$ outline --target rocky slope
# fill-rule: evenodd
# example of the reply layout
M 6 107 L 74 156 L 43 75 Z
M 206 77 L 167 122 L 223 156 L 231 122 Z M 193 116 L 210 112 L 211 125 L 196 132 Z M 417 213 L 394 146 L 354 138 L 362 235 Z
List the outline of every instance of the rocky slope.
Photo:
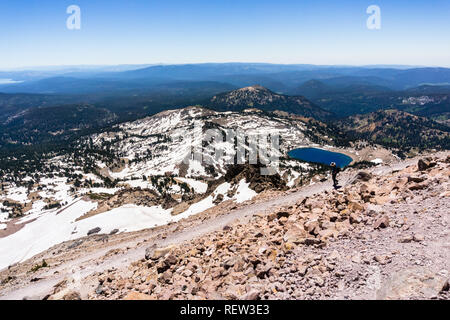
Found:
M 329 182 L 323 182 L 293 191 L 271 191 L 237 207 L 230 207 L 224 203 L 203 213 L 167 226 L 143 232 L 108 236 L 109 245 L 104 243 L 105 236 L 93 235 L 83 239 L 81 245 L 71 242 L 58 246 L 26 263 L 15 266 L 0 274 L 4 288 L 0 293 L 8 297 L 21 298 L 25 296 L 53 299 L 330 299 L 448 299 L 450 268 L 449 232 L 450 178 L 450 152 L 442 152 L 431 157 L 404 161 L 388 166 L 379 166 L 362 172 L 355 169 L 346 170 L 339 176 L 343 188 L 333 190 Z M 43 266 L 42 259 L 48 261 L 48 266 Z
M 220 231 L 174 246 L 148 250 L 145 258 L 132 265 L 129 275 L 113 271 L 99 275 L 99 290 L 91 294 L 90 298 L 120 299 L 130 295 L 130 291 L 145 293 L 149 299 L 323 299 L 333 298 L 424 299 L 448 298 L 448 288 L 450 252 L 448 245 L 449 238 L 450 156 L 446 158 L 421 160 L 418 165 L 412 165 L 402 170 L 379 174 L 373 173 L 359 173 L 339 191 L 325 192 L 313 198 L 306 197 L 295 204 L 265 215 L 255 214 L 249 224 L 237 223 L 226 226 Z

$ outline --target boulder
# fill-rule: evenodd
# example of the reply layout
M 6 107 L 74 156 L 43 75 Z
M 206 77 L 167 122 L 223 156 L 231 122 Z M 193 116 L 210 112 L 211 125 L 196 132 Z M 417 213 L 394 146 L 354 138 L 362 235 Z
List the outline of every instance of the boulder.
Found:
M 429 158 L 421 159 L 418 162 L 418 170 L 421 171 L 426 171 L 426 170 L 435 166 L 436 166 L 437 163 L 432 161 L 432 159 L 428 157 Z
M 444 283 L 440 292 L 441 293 L 448 292 L 450 289 L 450 279 L 447 279 Z
M 304 226 L 306 231 L 311 234 L 317 234 L 318 231 L 320 231 L 319 225 L 319 221 L 316 219 L 311 219 L 306 222 L 305 222 Z
M 361 217 L 357 214 L 358 213 L 352 212 L 349 217 L 349 220 L 351 224 L 356 224 L 361 222 L 362 221 Z
M 304 239 L 304 241 L 302 243 L 306 245 L 317 245 L 322 244 L 322 241 L 319 239 L 311 237 Z
M 90 235 L 99 233 L 101 230 L 101 228 L 99 227 L 95 227 L 97 228 L 94 228 L 88 231 L 87 235 L 89 236 Z
M 110 233 L 110 235 L 113 235 L 119 232 L 119 229 L 113 229 Z
M 46 298 L 48 300 L 81 300 L 81 296 L 79 292 L 76 291 L 69 288 L 65 288 L 51 295 Z
M 234 267 L 234 270 L 238 272 L 244 271 L 243 270 L 243 266 L 244 268 L 245 263 L 241 257 L 236 255 L 224 261 L 223 266 L 224 269 L 227 270 Z
M 224 195 L 222 194 L 218 194 L 214 200 L 213 201 L 214 204 L 217 205 L 223 201 L 224 197 Z
M 399 240 L 400 243 L 411 243 L 414 239 L 413 235 L 406 235 L 401 238 Z
M 247 292 L 247 293 L 240 297 L 240 300 L 258 300 L 260 296 L 260 292 L 259 291 L 255 289 L 251 289 L 251 290 Z
M 280 211 L 278 212 L 274 212 L 270 213 L 267 217 L 268 221 L 270 222 L 276 219 L 280 219 L 284 217 L 287 218 L 289 217 L 290 213 L 286 211 Z
M 386 228 L 389 226 L 389 221 L 390 223 L 388 216 L 385 215 L 376 220 L 373 226 L 375 229 Z
M 408 176 L 408 182 L 411 182 L 420 183 L 426 180 L 426 178 L 421 176 Z
M 361 181 L 366 182 L 370 181 L 372 178 L 372 174 L 369 173 L 365 171 L 360 171 L 350 180 L 350 184 L 356 184 L 356 183 Z
M 409 190 L 413 191 L 426 189 L 429 186 L 425 183 L 416 183 L 412 185 L 409 188 Z
M 448 280 L 449 279 L 432 271 L 428 268 L 413 268 L 409 269 L 403 270 L 393 274 L 388 280 L 383 283 L 377 293 L 377 299 L 382 300 L 382 299 L 393 300 L 420 299 L 429 299 L 435 297 L 440 294 L 445 287 Z
M 391 258 L 389 256 L 385 255 L 378 255 L 373 257 L 374 261 L 375 261 L 382 265 L 385 265 L 391 262 Z
M 130 292 L 128 292 L 126 296 L 125 296 L 123 300 L 156 300 L 151 296 L 143 293 L 132 291 Z
M 308 265 L 305 265 L 302 263 L 297 266 L 297 272 L 301 277 L 305 276 L 308 270 Z
M 227 226 L 226 224 L 223 228 L 223 231 L 230 231 L 234 229 L 230 226 L 228 224 Z
M 172 265 L 175 265 L 178 261 L 177 257 L 176 256 L 172 254 L 167 254 L 164 259 L 157 265 L 157 269 L 158 273 L 162 273 L 169 269 Z
M 270 271 L 274 268 L 274 267 L 273 263 L 269 262 L 268 263 L 262 264 L 258 264 L 255 270 L 256 271 L 256 275 L 258 278 L 263 279 L 267 276 L 269 276 Z
M 153 260 L 157 260 L 164 256 L 168 253 L 176 248 L 176 246 L 174 245 L 169 246 L 164 248 L 158 248 L 154 250 L 153 249 L 152 247 L 146 249 L 146 252 L 145 257 L 148 261 L 149 259 Z
M 353 201 L 350 201 L 348 204 L 348 206 L 349 210 L 353 212 L 358 211 L 362 211 L 364 210 L 364 206 L 363 206 L 357 202 Z
M 79 292 L 72 290 L 71 290 L 63 296 L 62 300 L 81 300 L 81 297 Z
M 336 230 L 331 229 L 327 229 L 325 230 L 320 230 L 318 234 L 321 240 L 324 241 L 332 237 L 335 238 L 338 236 L 338 231 Z

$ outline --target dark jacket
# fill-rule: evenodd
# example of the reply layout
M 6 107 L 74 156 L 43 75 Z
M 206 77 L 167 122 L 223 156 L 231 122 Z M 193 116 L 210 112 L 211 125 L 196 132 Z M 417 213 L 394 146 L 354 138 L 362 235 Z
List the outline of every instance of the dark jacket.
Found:
M 332 169 L 332 176 L 333 176 L 335 177 L 340 170 L 341 169 L 337 166 L 333 166 Z

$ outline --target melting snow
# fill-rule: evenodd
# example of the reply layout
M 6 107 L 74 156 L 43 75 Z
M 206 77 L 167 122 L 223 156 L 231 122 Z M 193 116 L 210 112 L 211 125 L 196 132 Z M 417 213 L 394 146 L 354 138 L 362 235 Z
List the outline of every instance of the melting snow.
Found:
M 12 200 L 24 203 L 25 202 L 28 200 L 27 189 L 28 188 L 22 187 L 17 187 L 19 188 L 15 188 L 12 190 L 13 192 L 7 194 L 6 198 L 8 198 Z
M 373 163 L 378 164 L 384 163 L 383 162 L 383 160 L 379 158 L 377 158 L 370 161 Z
M 207 187 L 208 187 L 207 183 L 199 181 L 194 179 L 186 178 L 175 178 L 178 180 L 186 183 L 192 188 L 193 188 L 196 193 L 204 193 L 207 191 Z
M 241 180 L 238 186 L 235 197 L 237 203 L 240 203 L 249 200 L 255 196 L 258 194 L 253 190 L 249 188 L 249 183 L 247 183 L 243 180 Z
M 0 211 L 0 218 L 0 222 L 3 222 L 7 220 L 8 218 L 8 213 L 6 212 L 2 212 Z M 0 210 L 2 209 L 3 207 L 4 206 L 0 205 Z
M 58 215 L 56 211 L 47 213 L 43 215 L 36 220 L 27 224 L 21 229 L 15 233 L 7 237 L 0 239 L 0 270 L 14 263 L 23 261 L 57 244 L 81 236 L 72 233 L 76 226 L 74 223 L 75 219 L 93 209 L 98 205 L 96 203 L 81 201 L 76 202 Z
M 128 231 L 127 232 L 135 231 L 167 224 L 172 220 L 173 216 L 170 214 L 171 210 L 166 210 L 159 206 L 147 207 L 132 205 L 126 205 L 76 222 L 76 230 L 79 237 L 87 235 L 87 232 L 93 228 L 100 227 L 101 229 L 100 233 L 109 233 L 113 230 L 118 228 L 120 232 Z

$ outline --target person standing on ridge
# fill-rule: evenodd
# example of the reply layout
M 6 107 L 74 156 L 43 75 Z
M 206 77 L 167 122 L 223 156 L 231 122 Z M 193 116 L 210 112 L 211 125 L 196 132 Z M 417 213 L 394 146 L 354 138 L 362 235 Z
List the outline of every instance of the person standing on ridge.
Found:
M 333 183 L 333 187 L 336 189 L 338 185 L 337 179 L 337 175 L 339 171 L 339 167 L 337 167 L 335 162 L 333 162 L 329 165 L 331 166 L 331 171 Z

